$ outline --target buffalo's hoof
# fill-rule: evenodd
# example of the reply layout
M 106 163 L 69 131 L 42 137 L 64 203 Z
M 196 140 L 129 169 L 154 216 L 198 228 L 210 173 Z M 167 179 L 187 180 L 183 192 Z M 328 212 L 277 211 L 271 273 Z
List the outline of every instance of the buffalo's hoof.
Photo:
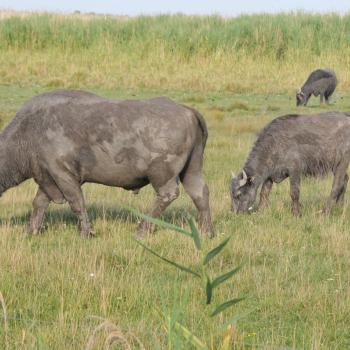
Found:
M 29 236 L 34 235 L 39 235 L 40 233 L 40 229 L 31 227 L 32 226 L 28 226 L 26 229 L 25 233 L 27 233 L 25 234 Z
M 206 232 L 206 234 L 205 234 L 207 238 L 211 239 L 215 237 L 215 233 L 213 232 Z
M 147 221 L 141 221 L 141 223 L 139 224 L 135 234 L 134 233 L 134 238 L 137 240 L 141 240 L 148 236 L 149 235 L 153 234 L 155 231 L 155 225 Z
M 329 209 L 326 207 L 321 210 L 321 214 L 325 216 L 329 215 L 330 211 L 330 209 Z
M 144 239 L 148 236 L 154 233 L 154 226 L 147 223 L 143 224 L 141 223 L 137 229 L 134 235 L 134 239 L 140 241 Z
M 203 236 L 205 235 L 206 237 L 210 239 L 215 237 L 215 232 L 213 228 L 214 227 L 203 227 L 205 228 L 200 228 L 200 231 Z
M 144 240 L 146 238 L 147 234 L 147 232 L 139 230 L 137 230 L 134 234 L 134 236 L 133 236 L 135 240 L 140 241 Z
M 87 230 L 89 231 L 81 231 L 80 234 L 82 238 L 87 239 L 93 238 L 97 236 L 96 235 L 95 231 L 91 230 Z
M 298 210 L 292 210 L 292 212 L 293 216 L 297 218 L 301 218 L 302 216 L 301 212 Z
M 270 207 L 270 201 L 268 200 L 263 200 L 262 202 L 261 200 L 256 208 L 256 211 L 261 210 L 263 210 Z

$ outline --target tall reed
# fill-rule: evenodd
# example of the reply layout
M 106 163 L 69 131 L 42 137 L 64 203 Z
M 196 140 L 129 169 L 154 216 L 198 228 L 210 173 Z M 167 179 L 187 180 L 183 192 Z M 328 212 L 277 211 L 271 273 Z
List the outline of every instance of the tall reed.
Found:
M 238 92 L 291 92 L 301 85 L 311 70 L 321 66 L 335 69 L 340 78 L 339 90 L 347 91 L 350 87 L 350 78 L 348 71 L 350 60 L 350 15 L 297 13 L 246 15 L 233 18 L 224 18 L 216 15 L 208 16 L 163 15 L 153 16 L 123 17 L 118 16 L 39 14 L 0 16 L 0 55 L 0 84 L 39 85 L 53 87 L 114 87 L 170 89 L 220 90 Z

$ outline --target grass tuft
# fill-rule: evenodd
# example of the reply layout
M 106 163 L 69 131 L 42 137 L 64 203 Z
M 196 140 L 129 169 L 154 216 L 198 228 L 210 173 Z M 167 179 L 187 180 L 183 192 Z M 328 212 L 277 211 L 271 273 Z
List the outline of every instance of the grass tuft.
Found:
M 130 350 L 134 349 L 134 342 L 136 341 L 137 345 L 140 350 L 144 350 L 145 349 L 142 343 L 138 338 L 131 334 L 126 334 L 116 325 L 112 322 L 108 320 L 103 320 L 98 326 L 94 328 L 89 337 L 86 345 L 85 350 L 101 349 L 101 345 L 94 347 L 97 342 L 98 334 L 102 332 L 104 340 L 103 343 L 103 349 L 108 350 L 112 348 L 113 344 L 118 345 L 125 350 Z
M 226 109 L 228 111 L 241 110 L 248 111 L 249 109 L 249 107 L 247 103 L 242 101 L 237 101 L 229 105 Z
M 4 345 L 4 349 L 7 350 L 9 349 L 8 330 L 7 311 L 5 300 L 0 290 L 0 303 L 2 308 L 4 327 L 4 336 L 3 341 Z

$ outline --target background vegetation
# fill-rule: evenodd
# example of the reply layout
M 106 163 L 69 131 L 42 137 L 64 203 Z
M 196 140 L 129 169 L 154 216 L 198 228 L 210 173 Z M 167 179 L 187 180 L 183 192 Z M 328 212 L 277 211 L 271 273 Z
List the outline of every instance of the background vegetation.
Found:
M 340 77 L 340 88 L 344 90 L 350 87 L 348 68 L 350 63 L 350 16 L 328 15 L 312 15 L 300 13 L 288 14 L 243 16 L 236 18 L 223 18 L 218 16 L 192 17 L 181 15 L 143 16 L 132 18 L 111 16 L 36 14 L 14 14 L 4 12 L 0 24 L 0 75 L 4 83 L 35 84 L 51 86 L 68 86 L 154 88 L 210 90 L 273 92 L 292 92 L 303 83 L 312 68 L 325 66 L 334 68 Z
M 184 339 L 169 339 L 160 311 L 169 314 L 215 350 L 222 341 L 222 328 L 229 317 L 251 310 L 233 329 L 234 349 L 346 349 L 350 347 L 350 272 L 349 199 L 347 194 L 344 208 L 335 208 L 329 217 L 322 217 L 319 213 L 331 187 L 331 179 L 303 179 L 301 191 L 304 217 L 296 219 L 291 215 L 287 181 L 273 188 L 270 207 L 248 216 L 234 215 L 230 212 L 229 186 L 231 170 L 237 172 L 241 167 L 258 131 L 276 115 L 296 112 L 294 90 L 314 67 L 335 67 L 341 83 L 328 107 L 319 107 L 319 101 L 311 98 L 309 107 L 297 111 L 308 113 L 329 110 L 350 110 L 348 66 L 350 16 L 312 16 L 304 14 L 242 17 L 237 18 L 166 16 L 133 18 L 21 14 L 16 17 L 3 12 L 0 23 L 0 117 L 2 126 L 9 121 L 24 101 L 41 92 L 57 87 L 82 87 L 108 97 L 121 98 L 143 98 L 165 94 L 179 102 L 194 106 L 205 115 L 210 133 L 205 155 L 205 173 L 211 194 L 211 203 L 217 238 L 203 241 L 203 250 L 208 251 L 228 236 L 232 237 L 226 248 L 209 268 L 210 276 L 220 275 L 234 266 L 243 265 L 232 284 L 226 281 L 215 294 L 219 301 L 245 296 L 246 300 L 213 320 L 199 317 L 204 307 L 200 287 L 188 276 L 168 267 L 146 253 L 131 239 L 138 219 L 122 208 L 125 204 L 145 213 L 154 196 L 152 189 L 147 187 L 136 196 L 120 189 L 91 184 L 83 187 L 97 238 L 86 241 L 79 237 L 74 216 L 66 206 L 51 205 L 47 215 L 45 229 L 42 236 L 27 238 L 24 233 L 36 187 L 31 180 L 5 193 L 0 200 L 0 291 L 6 304 L 6 328 L 4 320 L 5 311 L 0 307 L 0 349 L 84 349 L 94 329 L 102 321 L 90 316 L 98 316 L 115 324 L 120 335 L 129 339 L 135 349 L 142 348 L 132 336 L 137 337 L 147 349 L 192 349 Z M 161 254 L 194 269 L 195 246 L 182 237 L 174 237 L 174 233 L 162 229 L 144 242 Z M 164 214 L 164 219 L 179 225 L 185 224 L 187 212 L 194 216 L 196 212 L 183 190 L 181 195 Z M 103 329 L 97 333 L 95 349 L 101 349 Z

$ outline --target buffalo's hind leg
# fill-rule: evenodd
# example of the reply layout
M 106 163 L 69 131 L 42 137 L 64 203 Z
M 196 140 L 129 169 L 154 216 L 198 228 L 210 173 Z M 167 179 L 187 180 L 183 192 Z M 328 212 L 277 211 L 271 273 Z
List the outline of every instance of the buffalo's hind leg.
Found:
M 336 204 L 341 205 L 339 206 L 343 205 L 344 201 L 344 198 L 347 187 L 349 176 L 346 174 L 344 178 L 344 183 L 339 194 L 336 199 Z
M 157 219 L 162 213 L 179 195 L 179 191 L 177 179 L 177 176 L 172 178 L 163 185 L 158 185 L 156 181 L 150 179 L 150 181 L 157 194 L 151 210 L 148 215 Z M 135 235 L 135 239 L 141 239 L 148 233 L 153 232 L 155 228 L 153 224 L 143 219 L 139 225 Z
M 325 96 L 325 102 L 328 106 L 329 102 L 329 95 L 327 94 L 325 94 L 324 98 Z
M 191 198 L 195 205 L 198 211 L 199 215 L 199 224 L 201 231 L 207 234 L 210 238 L 214 236 L 214 231 L 211 218 L 211 214 L 209 204 L 209 191 L 208 187 L 204 181 L 202 174 L 192 175 L 186 175 L 182 182 L 185 189 L 188 194 Z
M 348 165 L 348 162 L 343 161 L 337 168 L 334 172 L 334 176 L 331 193 L 327 201 L 325 206 L 322 210 L 323 214 L 329 214 L 330 211 L 334 203 L 339 203 L 343 200 L 347 185 L 348 180 L 348 176 L 346 173 Z
M 39 187 L 39 188 L 33 201 L 33 210 L 30 219 L 29 225 L 27 228 L 27 233 L 30 234 L 38 234 L 42 225 L 44 217 L 45 211 L 50 203 L 50 199 L 43 190 Z
M 186 167 L 181 174 L 180 178 L 185 190 L 190 197 L 194 203 L 198 211 L 199 215 L 199 224 L 201 231 L 207 234 L 210 238 L 214 236 L 214 229 L 212 224 L 210 207 L 209 202 L 209 190 L 204 180 L 202 172 L 202 165 L 203 153 L 202 149 L 198 148 L 196 153 L 196 148 L 194 151 Z
M 63 173 L 61 170 L 54 179 L 59 189 L 69 204 L 72 210 L 76 215 L 79 221 L 80 231 L 81 235 L 86 238 L 90 237 L 94 235 L 87 212 L 83 195 L 79 182 L 72 176 L 68 173 Z

